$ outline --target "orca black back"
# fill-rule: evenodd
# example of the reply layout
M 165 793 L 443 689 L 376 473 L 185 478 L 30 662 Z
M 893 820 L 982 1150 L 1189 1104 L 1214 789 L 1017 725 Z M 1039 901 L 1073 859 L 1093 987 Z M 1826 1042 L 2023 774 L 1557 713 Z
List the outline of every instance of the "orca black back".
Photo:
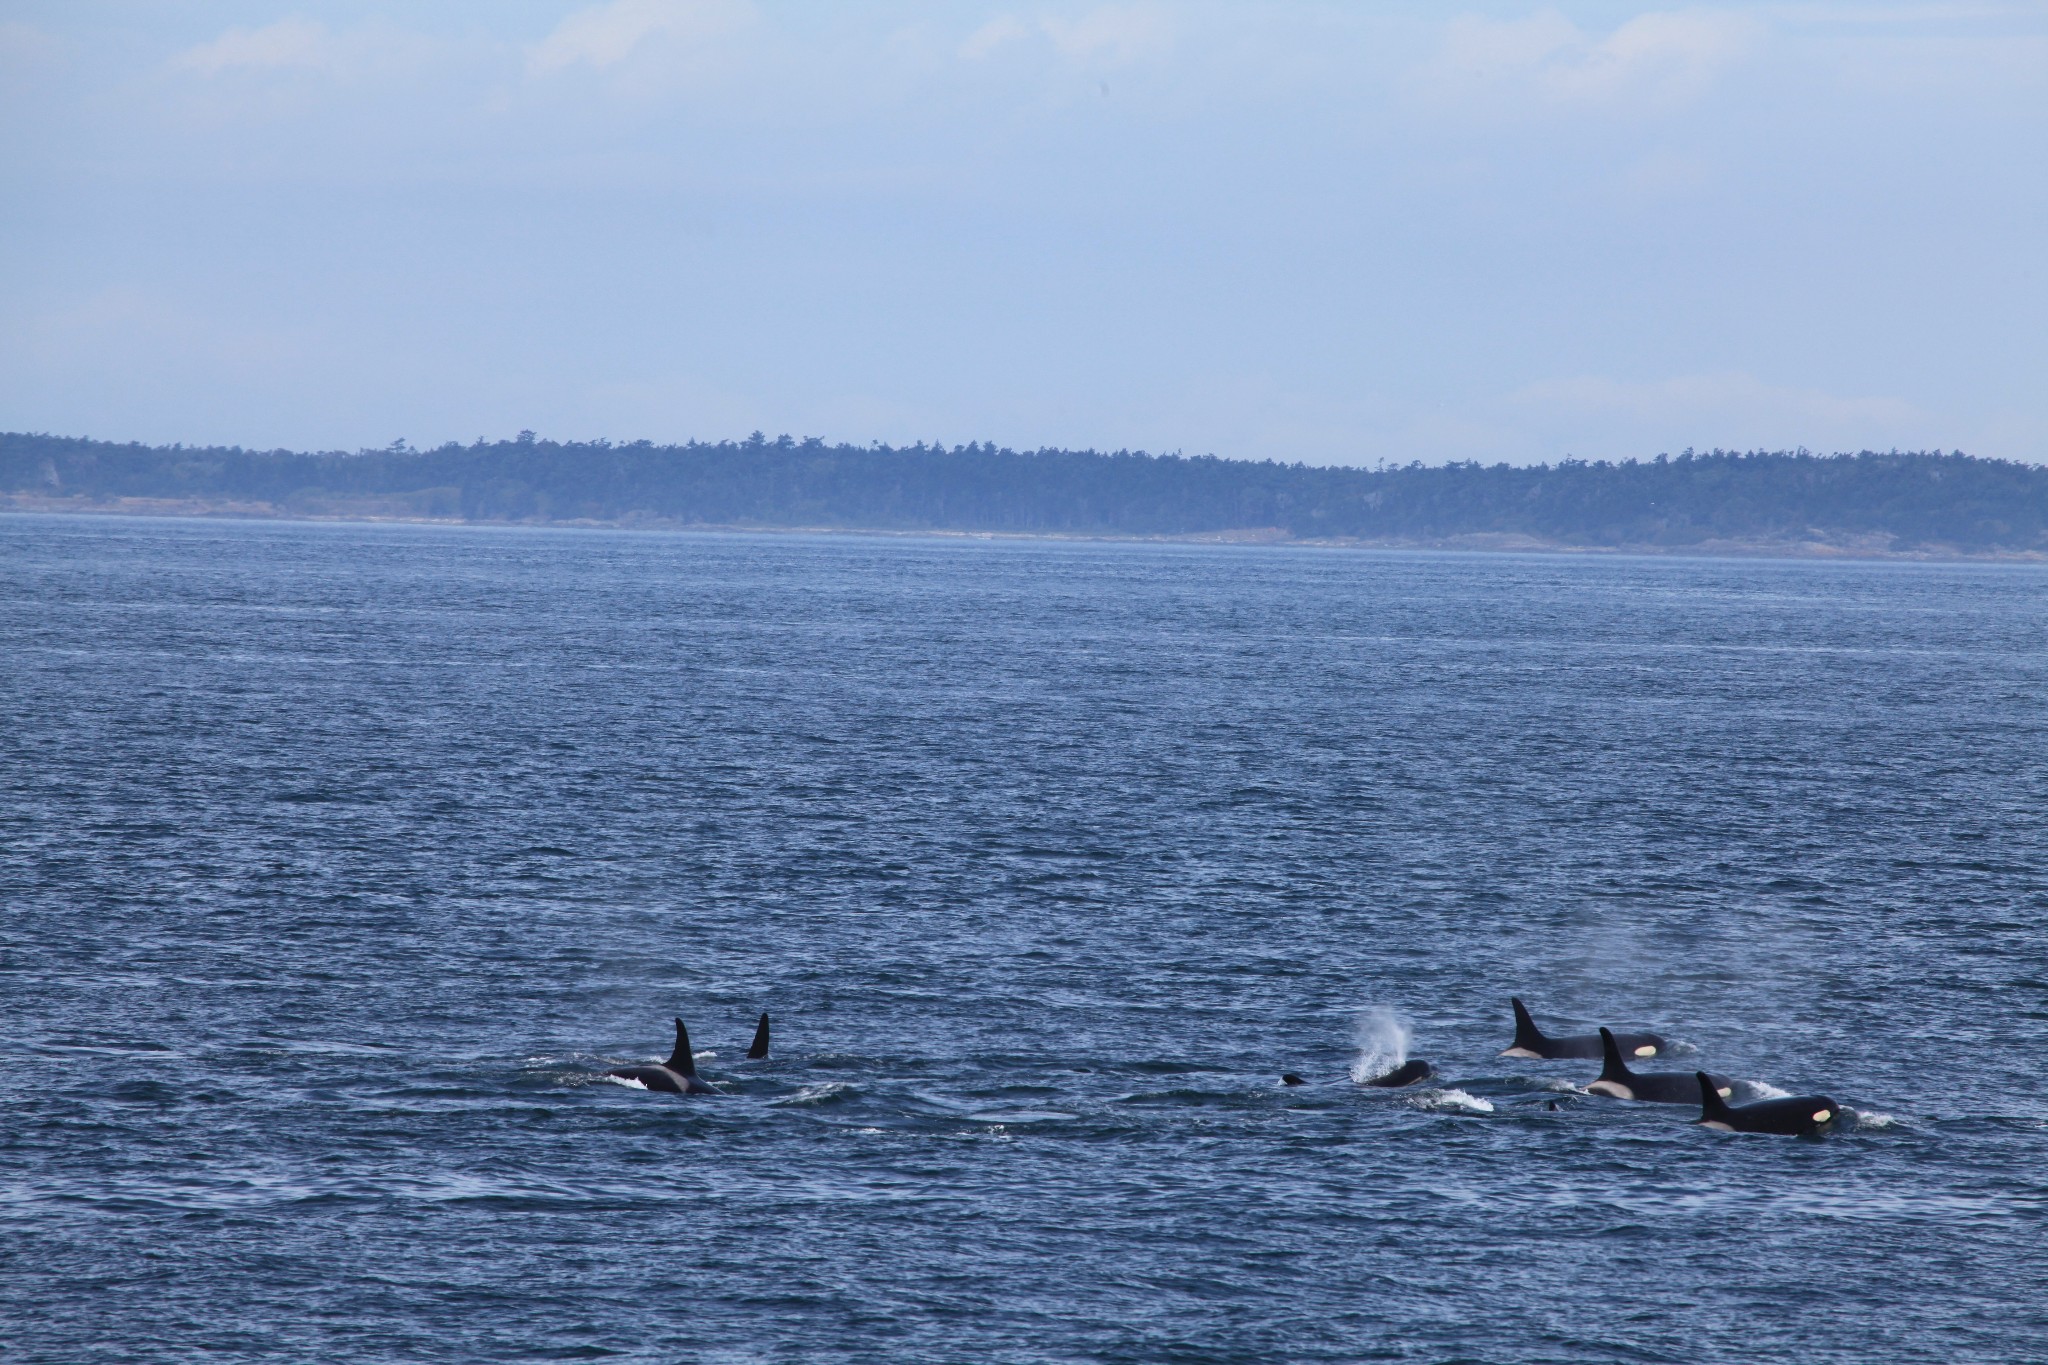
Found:
M 1598 1031 L 1602 1042 L 1604 1063 L 1600 1076 L 1585 1087 L 1591 1093 L 1644 1102 L 1690 1104 L 1698 1100 L 1696 1073 L 1666 1072 L 1638 1073 L 1630 1071 L 1612 1030 L 1603 1027 Z M 1724 1096 L 1732 1090 L 1732 1082 L 1724 1076 L 1708 1073 L 1716 1091 Z
M 1400 1088 L 1422 1080 L 1433 1074 L 1433 1066 L 1426 1060 L 1414 1059 L 1383 1075 L 1363 1082 L 1365 1086 L 1383 1088 Z
M 719 1093 L 699 1078 L 686 1028 L 682 1020 L 678 1017 L 675 1021 L 675 1045 L 667 1061 L 659 1065 L 632 1066 L 612 1069 L 607 1074 L 614 1077 L 635 1082 L 649 1090 L 690 1095 Z
M 1500 1055 L 1547 1060 L 1602 1057 L 1603 1049 L 1600 1037 L 1594 1034 L 1551 1037 L 1544 1035 L 1520 998 L 1511 998 L 1517 1027 L 1514 1043 Z M 1648 1033 L 1616 1034 L 1617 1043 L 1624 1051 L 1637 1056 L 1652 1056 L 1663 1050 L 1667 1041 L 1660 1036 Z
M 1702 1107 L 1700 1124 L 1728 1131 L 1801 1136 L 1816 1136 L 1830 1130 L 1839 1117 L 1840 1107 L 1826 1095 L 1797 1096 L 1738 1106 L 1729 1106 L 1716 1089 L 1708 1072 L 1696 1073 Z

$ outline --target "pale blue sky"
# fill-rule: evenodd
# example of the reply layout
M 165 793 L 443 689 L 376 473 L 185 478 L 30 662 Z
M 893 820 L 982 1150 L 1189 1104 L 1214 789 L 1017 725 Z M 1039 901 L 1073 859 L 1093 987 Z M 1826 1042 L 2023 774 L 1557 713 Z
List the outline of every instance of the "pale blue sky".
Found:
M 778 4 L 747 0 L 475 0 L 465 3 L 9 0 L 0 10 L 0 427 L 149 440 L 327 447 L 509 435 L 673 439 L 785 432 L 833 439 L 1120 446 L 1326 462 L 1645 456 L 1689 446 L 1936 447 L 2048 461 L 2048 4 L 1759 4 L 1660 9 L 1618 4 Z

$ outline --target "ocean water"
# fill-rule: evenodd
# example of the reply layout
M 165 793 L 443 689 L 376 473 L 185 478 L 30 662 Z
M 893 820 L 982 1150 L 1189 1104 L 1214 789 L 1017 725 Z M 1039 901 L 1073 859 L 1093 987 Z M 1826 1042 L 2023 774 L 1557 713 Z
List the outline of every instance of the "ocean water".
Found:
M 7 1361 L 2011 1361 L 2048 1359 L 2048 570 L 2019 567 L 1372 554 L 1268 549 L 11 517 L 0 518 L 0 1347 Z M 1710 1133 L 1691 1110 L 1586 1096 L 1596 1064 L 1504 1060 L 1512 993 L 1556 1029 L 1653 1028 L 1679 1040 L 1670 1068 L 1726 1071 L 1754 1094 L 1826 1092 L 1850 1110 L 1822 1141 Z M 680 1013 L 723 1096 L 688 1100 L 607 1081 L 607 1067 L 662 1058 Z M 1442 1076 L 1410 1092 L 1360 1088 L 1351 1068 L 1427 1056 Z M 771 1061 L 740 1056 L 761 1009 L 777 1020 Z

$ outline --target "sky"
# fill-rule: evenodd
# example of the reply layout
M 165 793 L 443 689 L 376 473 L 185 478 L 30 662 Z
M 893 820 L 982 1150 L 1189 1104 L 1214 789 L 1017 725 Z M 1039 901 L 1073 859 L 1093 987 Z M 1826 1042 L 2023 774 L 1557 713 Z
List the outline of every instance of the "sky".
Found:
M 1630 5 L 1369 3 L 770 3 L 766 0 L 335 0 L 0 0 L 0 427 L 125 440 L 325 449 L 509 437 L 675 441 L 786 433 L 838 441 L 1128 448 L 1328 464 L 1645 458 L 1686 448 L 1944 449 L 2048 463 L 2048 3 Z

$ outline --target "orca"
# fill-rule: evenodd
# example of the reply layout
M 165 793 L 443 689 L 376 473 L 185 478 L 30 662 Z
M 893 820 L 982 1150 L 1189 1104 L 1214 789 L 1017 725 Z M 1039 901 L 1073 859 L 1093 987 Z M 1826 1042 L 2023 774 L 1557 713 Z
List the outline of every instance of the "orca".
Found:
M 1306 1083 L 1302 1077 L 1293 1073 L 1284 1073 L 1281 1079 L 1284 1086 L 1299 1086 Z
M 638 1082 L 650 1090 L 682 1094 L 715 1094 L 719 1093 L 698 1077 L 690 1042 L 683 1021 L 679 1017 L 675 1021 L 675 1044 L 671 1055 L 665 1063 L 657 1066 L 636 1066 L 608 1070 L 609 1076 Z
M 1708 1073 L 1700 1072 L 1696 1074 L 1702 1107 L 1701 1125 L 1721 1131 L 1764 1133 L 1801 1136 L 1817 1136 L 1830 1130 L 1840 1115 L 1840 1107 L 1829 1097 L 1822 1095 L 1797 1096 L 1731 1107 L 1725 1102 Z
M 1554 1038 L 1545 1036 L 1537 1026 L 1522 1001 L 1516 997 L 1511 1000 L 1516 1020 L 1516 1032 L 1513 1044 L 1498 1055 L 1508 1057 L 1548 1060 L 1602 1057 L 1603 1045 L 1598 1035 L 1578 1035 Z M 1666 1040 L 1658 1035 L 1647 1033 L 1624 1033 L 1615 1035 L 1617 1044 L 1625 1053 L 1638 1057 L 1655 1056 L 1667 1046 Z
M 1364 1086 L 1382 1088 L 1400 1088 L 1422 1080 L 1434 1074 L 1434 1068 L 1427 1060 L 1414 1059 L 1381 1076 L 1361 1082 Z
M 769 1056 L 770 1040 L 770 1021 L 768 1013 L 762 1012 L 753 1041 L 746 1055 L 749 1060 L 763 1060 Z
M 1634 1073 L 1629 1070 L 1612 1032 L 1603 1026 L 1599 1031 L 1604 1051 L 1604 1066 L 1599 1078 L 1584 1087 L 1589 1093 L 1642 1102 L 1690 1104 L 1698 1100 L 1698 1085 L 1694 1074 L 1708 1074 L 1717 1092 L 1724 1099 L 1732 1094 L 1732 1082 L 1722 1076 L 1705 1073 L 1660 1072 Z

